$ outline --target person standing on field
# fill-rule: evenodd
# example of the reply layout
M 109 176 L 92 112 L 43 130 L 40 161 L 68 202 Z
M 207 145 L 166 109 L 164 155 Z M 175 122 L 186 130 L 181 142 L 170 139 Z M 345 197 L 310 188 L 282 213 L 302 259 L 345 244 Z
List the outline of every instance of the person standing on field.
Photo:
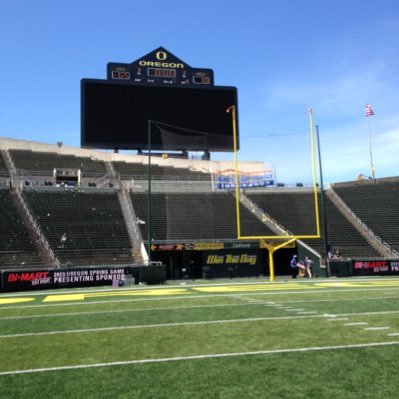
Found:
M 312 278 L 313 271 L 312 273 L 313 267 L 313 260 L 306 256 L 305 258 L 305 262 L 304 262 L 306 270 L 307 276 L 310 278 Z

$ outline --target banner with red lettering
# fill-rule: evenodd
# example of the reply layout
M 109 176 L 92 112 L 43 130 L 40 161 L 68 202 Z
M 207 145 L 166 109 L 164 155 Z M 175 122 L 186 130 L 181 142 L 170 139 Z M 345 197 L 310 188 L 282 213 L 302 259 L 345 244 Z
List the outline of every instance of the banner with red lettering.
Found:
M 1 291 L 17 291 L 37 289 L 68 287 L 78 287 L 102 285 L 111 285 L 115 282 L 123 281 L 128 273 L 127 268 L 81 268 L 77 269 L 64 269 L 21 271 L 6 271 L 2 272 Z
M 352 262 L 352 269 L 353 275 L 394 275 L 399 274 L 399 262 L 396 258 L 396 260 L 383 259 L 385 260 L 358 260 L 354 259 Z

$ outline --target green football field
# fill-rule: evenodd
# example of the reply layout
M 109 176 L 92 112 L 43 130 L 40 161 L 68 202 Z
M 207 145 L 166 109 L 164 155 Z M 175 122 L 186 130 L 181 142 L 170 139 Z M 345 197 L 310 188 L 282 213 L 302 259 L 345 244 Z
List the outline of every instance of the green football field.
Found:
M 241 398 L 397 398 L 399 390 L 398 368 L 399 348 L 399 279 L 353 279 L 341 279 L 270 282 L 258 279 L 250 281 L 224 281 L 204 284 L 168 285 L 157 287 L 134 286 L 130 287 L 0 294 L 0 396 L 6 398 Z

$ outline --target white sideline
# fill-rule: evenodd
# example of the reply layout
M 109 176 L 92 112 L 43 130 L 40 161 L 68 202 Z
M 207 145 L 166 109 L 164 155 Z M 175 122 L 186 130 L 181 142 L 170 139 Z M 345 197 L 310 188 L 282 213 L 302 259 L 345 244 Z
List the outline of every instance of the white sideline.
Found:
M 121 366 L 137 364 L 159 363 L 166 362 L 182 361 L 208 359 L 224 358 L 245 356 L 266 355 L 278 354 L 329 350 L 352 349 L 399 345 L 399 341 L 392 341 L 390 342 L 378 342 L 358 344 L 340 345 L 330 346 L 281 349 L 242 352 L 228 353 L 210 354 L 204 355 L 184 356 L 168 358 L 164 358 L 146 359 L 125 361 L 76 365 L 54 367 L 31 369 L 8 371 L 0 372 L 0 376 L 23 374 L 47 372 L 81 369 L 116 366 Z

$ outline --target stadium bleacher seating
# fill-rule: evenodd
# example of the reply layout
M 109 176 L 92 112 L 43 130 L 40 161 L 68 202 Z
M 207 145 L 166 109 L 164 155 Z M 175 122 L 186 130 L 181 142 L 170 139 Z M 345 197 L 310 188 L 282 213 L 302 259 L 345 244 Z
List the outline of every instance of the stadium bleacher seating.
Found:
M 284 191 L 256 194 L 247 192 L 247 196 L 265 212 L 294 235 L 316 235 L 316 223 L 314 207 L 314 194 L 309 191 L 288 191 Z M 347 257 L 354 257 L 381 256 L 370 245 L 367 241 L 342 214 L 328 198 L 326 198 L 326 203 L 327 223 L 329 242 L 334 250 L 339 250 L 342 256 Z M 326 245 L 323 238 L 318 239 L 304 239 L 303 241 L 320 253 L 322 256 L 326 256 Z M 323 222 L 321 219 L 320 224 L 320 232 L 323 232 Z
M 13 200 L 9 189 L 0 189 L 0 266 L 1 269 L 5 269 L 19 267 L 43 267 L 45 264 L 39 254 L 38 248 L 31 235 L 28 227 L 20 216 Z
M 397 250 L 399 250 L 399 182 L 395 181 L 389 182 L 384 181 L 370 184 L 357 183 L 341 185 L 334 185 L 334 190 L 339 196 L 350 208 L 377 236 Z
M 62 264 L 83 265 L 125 264 L 132 263 L 131 245 L 117 194 L 107 192 L 87 193 L 74 190 L 61 190 L 49 191 L 23 190 L 23 196 L 30 207 L 33 214 L 50 244 L 55 254 Z M 65 239 L 61 238 L 65 235 Z
M 106 174 L 107 172 L 104 162 L 85 157 L 78 157 L 71 155 L 58 154 L 54 152 L 41 152 L 28 150 L 12 149 L 9 152 L 16 168 L 25 171 L 48 172 L 53 172 L 54 168 L 62 168 L 79 169 L 86 174 Z
M 214 240 L 237 239 L 235 199 L 231 193 L 171 193 L 152 193 L 152 214 L 151 218 L 152 236 L 154 240 Z M 261 235 L 272 234 L 270 229 L 241 205 L 241 235 Z M 131 198 L 137 217 L 144 221 L 148 220 L 148 197 L 146 193 L 131 193 Z M 144 239 L 148 239 L 147 224 L 139 224 Z
M 116 190 L 100 188 L 103 180 L 107 184 L 102 186 L 125 190 L 132 189 L 130 197 L 135 215 L 143 222 L 138 225 L 145 244 L 148 239 L 147 233 L 148 203 L 145 183 L 132 184 L 116 180 L 148 180 L 148 164 L 137 161 L 138 157 L 117 158 L 109 164 L 100 160 L 94 152 L 84 156 L 65 155 L 56 146 L 53 152 L 41 149 L 35 150 L 9 148 L 0 154 L 0 176 L 5 178 L 0 192 L 3 206 L 0 214 L 2 218 L 0 259 L 5 266 L 48 266 L 43 259 L 29 229 L 20 218 L 12 191 L 20 190 L 61 265 L 117 265 L 134 263 L 132 256 L 132 245 Z M 152 188 L 152 239 L 159 242 L 232 241 L 237 239 L 235 199 L 232 193 L 227 191 L 213 192 L 211 185 L 212 181 L 211 174 L 184 167 L 184 161 L 154 159 L 151 168 L 151 180 L 158 181 Z M 334 184 L 334 189 L 355 214 L 377 235 L 394 248 L 399 249 L 399 215 L 397 211 L 399 196 L 399 182 L 389 182 L 385 181 Z M 293 235 L 313 235 L 316 231 L 313 192 L 305 187 L 287 188 L 280 184 L 279 188 L 264 190 L 246 190 L 245 194 L 261 209 Z M 377 257 L 381 256 L 326 196 L 328 240 L 334 250 L 338 249 L 344 257 Z M 256 213 L 241 205 L 241 236 L 254 236 L 277 235 L 256 217 Z M 57 187 L 51 178 L 54 168 L 71 169 L 80 169 L 87 177 L 82 185 L 85 189 Z M 322 238 L 301 240 L 326 257 L 326 242 Z M 7 170 L 8 158 L 4 159 L 7 150 L 17 172 Z M 320 219 L 320 232 L 323 233 L 323 219 Z M 39 176 L 41 180 L 37 185 L 35 176 Z M 105 179 L 110 176 L 115 180 L 109 181 Z M 204 165 L 204 170 L 208 170 L 209 164 Z M 31 176 L 33 181 L 25 184 Z
M 195 171 L 185 168 L 177 168 L 170 166 L 162 166 L 151 163 L 151 178 L 154 180 L 172 180 L 176 179 L 181 180 L 210 180 L 211 178 L 209 173 L 204 173 L 199 171 Z M 121 161 L 119 162 L 112 162 L 115 171 L 120 173 L 121 179 L 141 179 L 146 180 L 148 177 L 148 165 L 144 163 L 128 163 Z

